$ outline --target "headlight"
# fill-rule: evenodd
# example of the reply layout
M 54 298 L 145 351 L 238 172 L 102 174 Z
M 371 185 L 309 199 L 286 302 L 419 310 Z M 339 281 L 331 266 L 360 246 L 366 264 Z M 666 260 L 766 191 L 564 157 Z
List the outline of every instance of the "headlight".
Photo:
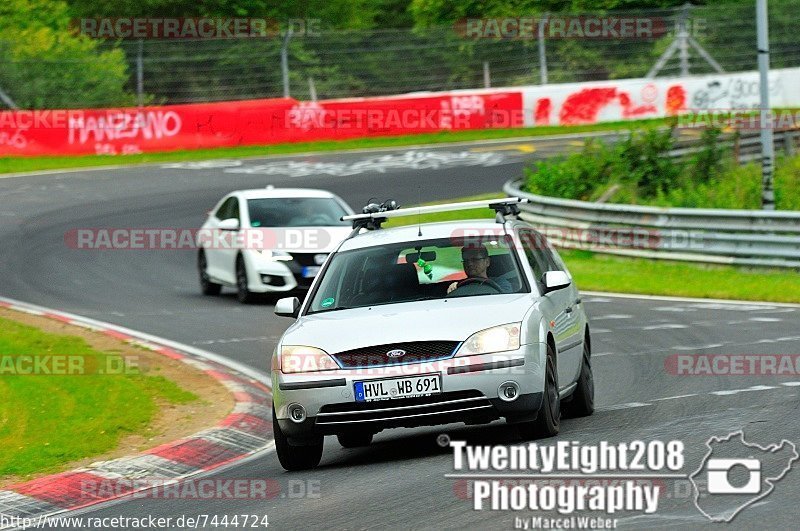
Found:
M 318 348 L 307 346 L 283 345 L 281 351 L 281 372 L 286 374 L 334 370 L 339 369 L 339 367 L 332 357 L 324 351 Z
M 511 324 L 502 325 L 479 331 L 468 338 L 457 351 L 456 356 L 466 356 L 516 350 L 520 347 L 520 343 L 521 323 L 509 323 Z
M 267 249 L 256 249 L 259 254 L 266 260 L 283 261 L 289 261 L 293 260 L 292 255 L 284 251 L 273 250 Z

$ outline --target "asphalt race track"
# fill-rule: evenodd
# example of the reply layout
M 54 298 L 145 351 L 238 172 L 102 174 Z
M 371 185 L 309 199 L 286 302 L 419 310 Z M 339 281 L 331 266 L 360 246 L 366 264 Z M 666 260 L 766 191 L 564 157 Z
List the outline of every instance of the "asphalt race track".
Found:
M 317 187 L 333 191 L 358 208 L 371 197 L 394 198 L 404 205 L 498 190 L 507 179 L 520 174 L 524 160 L 568 149 L 573 141 L 517 140 L 506 143 L 417 149 L 426 155 L 406 155 L 409 150 L 291 157 L 177 167 L 153 166 L 111 170 L 80 171 L 0 179 L 0 295 L 111 322 L 216 352 L 266 372 L 275 342 L 291 321 L 273 316 L 271 302 L 246 307 L 237 303 L 230 289 L 217 299 L 200 296 L 192 251 L 87 251 L 67 248 L 63 235 L 71 229 L 125 227 L 200 227 L 205 213 L 226 191 L 263 185 Z M 563 420 L 559 440 L 626 442 L 636 439 L 680 439 L 686 444 L 686 474 L 694 472 L 706 453 L 706 440 L 742 429 L 748 442 L 769 445 L 787 439 L 800 444 L 800 378 L 757 376 L 676 376 L 665 371 L 665 359 L 673 353 L 800 354 L 800 307 L 621 298 L 594 294 L 584 296 L 592 327 L 597 412 L 590 418 Z M 369 448 L 345 450 L 329 437 L 320 469 L 302 473 L 285 473 L 272 453 L 217 473 L 220 478 L 271 478 L 281 484 L 281 494 L 274 499 L 130 500 L 87 509 L 83 516 L 268 515 L 270 526 L 281 529 L 442 528 L 512 529 L 515 517 L 531 517 L 528 511 L 474 511 L 461 481 L 444 477 L 452 471 L 452 452 L 436 445 L 438 434 L 482 444 L 519 444 L 515 429 L 496 422 L 486 427 L 452 426 L 381 432 Z M 797 464 L 768 496 L 743 511 L 729 525 L 734 528 L 797 529 L 796 504 L 800 496 L 800 472 Z M 621 528 L 700 527 L 713 525 L 696 509 L 686 480 L 664 480 L 665 492 L 654 515 L 615 514 Z M 318 495 L 302 496 L 302 491 L 317 489 Z

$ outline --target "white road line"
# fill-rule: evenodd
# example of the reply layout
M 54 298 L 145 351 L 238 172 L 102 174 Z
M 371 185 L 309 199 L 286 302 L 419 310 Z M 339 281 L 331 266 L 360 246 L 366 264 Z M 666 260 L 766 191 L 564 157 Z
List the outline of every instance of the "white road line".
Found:
M 777 389 L 778 387 L 774 386 L 759 385 L 746 388 L 742 389 L 726 390 L 710 392 L 709 394 L 713 395 L 722 396 L 727 396 L 747 392 Z
M 709 395 L 724 396 L 729 396 L 745 392 L 779 389 L 775 386 L 757 385 L 748 388 L 742 389 L 715 391 L 707 393 L 698 393 L 679 395 L 652 399 L 651 402 L 665 401 Z M 595 408 L 599 411 L 610 411 L 656 405 L 651 403 L 634 402 L 625 403 L 606 406 Z M 800 387 L 800 381 L 795 382 L 785 382 L 780 385 L 788 387 Z
M 601 352 L 599 353 L 592 353 L 591 356 L 593 358 L 601 357 L 615 354 L 612 352 Z
M 635 402 L 629 402 L 631 403 L 626 403 L 607 406 L 601 407 L 596 409 L 603 411 L 609 411 L 626 409 L 650 406 L 654 405 L 649 403 Z
M 715 343 L 713 344 L 704 345 L 688 346 L 678 346 L 670 347 L 670 349 L 675 350 L 687 351 L 696 350 L 700 350 L 716 348 L 723 346 L 723 343 Z
M 787 303 L 771 302 L 718 299 L 692 298 L 682 297 L 652 295 L 630 294 L 612 292 L 592 291 L 581 290 L 583 294 L 589 296 L 610 297 L 643 300 L 653 300 L 683 302 L 706 303 L 719 303 L 733 305 L 757 305 L 761 307 L 777 307 L 800 308 L 800 304 L 796 303 Z
M 608 315 L 592 317 L 591 319 L 592 321 L 603 320 L 609 320 L 628 319 L 633 317 L 632 315 L 624 314 L 610 314 Z
M 780 322 L 783 320 L 778 318 L 764 317 L 754 317 L 749 319 L 749 321 L 760 322 Z
M 641 327 L 641 330 L 651 330 L 672 329 L 683 329 L 688 328 L 688 325 L 679 324 L 671 323 L 666 323 L 664 324 L 652 325 Z
M 697 394 L 683 394 L 685 395 L 670 396 L 661 398 L 653 399 L 653 401 L 662 401 L 678 399 L 691 397 L 700 396 Z

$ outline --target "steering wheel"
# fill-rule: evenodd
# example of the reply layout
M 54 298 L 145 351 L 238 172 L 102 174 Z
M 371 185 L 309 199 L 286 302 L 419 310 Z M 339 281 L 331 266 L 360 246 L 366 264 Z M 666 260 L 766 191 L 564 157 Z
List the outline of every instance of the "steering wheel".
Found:
M 456 290 L 462 287 L 474 284 L 478 284 L 481 286 L 486 285 L 499 293 L 504 293 L 501 287 L 493 280 L 489 278 L 479 277 L 469 277 L 458 282 L 457 284 Z

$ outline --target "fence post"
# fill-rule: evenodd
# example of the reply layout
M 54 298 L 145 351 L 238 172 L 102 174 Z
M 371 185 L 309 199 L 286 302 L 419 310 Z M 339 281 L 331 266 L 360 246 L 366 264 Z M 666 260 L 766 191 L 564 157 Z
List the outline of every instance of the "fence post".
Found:
M 281 64 L 283 87 L 283 94 L 284 98 L 290 98 L 289 81 L 288 52 L 288 45 L 292 35 L 291 25 L 287 30 L 282 43 L 281 52 Z
M 313 78 L 309 76 L 308 78 L 309 92 L 310 98 L 312 102 L 316 102 L 317 100 L 317 95 L 315 85 Z
M 690 74 L 689 51 L 689 34 L 687 26 L 687 21 L 691 5 L 687 2 L 683 6 L 678 28 L 678 33 L 679 51 L 681 76 L 685 77 Z
M 137 55 L 136 66 L 137 64 L 137 80 L 136 84 L 137 96 L 137 103 L 140 108 L 144 105 L 143 76 L 143 40 L 140 39 L 138 42 Z
M 491 85 L 489 63 L 488 61 L 484 61 L 483 64 L 483 69 L 484 87 L 488 89 L 492 86 Z
M 792 157 L 796 154 L 795 143 L 795 131 L 789 129 L 784 132 L 784 144 L 785 152 L 787 156 Z
M 774 142 L 772 129 L 767 127 L 770 118 L 769 89 L 769 52 L 767 0 L 756 0 L 757 52 L 759 74 L 761 134 L 762 188 L 762 210 L 775 210 L 775 201 L 773 183 L 774 161 Z
M 545 13 L 539 21 L 538 30 L 539 69 L 540 71 L 540 84 L 544 85 L 548 83 L 548 74 L 545 43 L 545 25 L 550 14 Z
M 0 100 L 7 105 L 10 109 L 15 110 L 19 109 L 15 102 L 10 98 L 7 93 L 0 88 Z

